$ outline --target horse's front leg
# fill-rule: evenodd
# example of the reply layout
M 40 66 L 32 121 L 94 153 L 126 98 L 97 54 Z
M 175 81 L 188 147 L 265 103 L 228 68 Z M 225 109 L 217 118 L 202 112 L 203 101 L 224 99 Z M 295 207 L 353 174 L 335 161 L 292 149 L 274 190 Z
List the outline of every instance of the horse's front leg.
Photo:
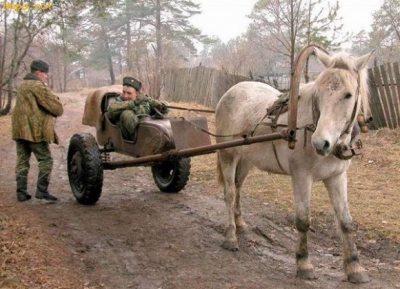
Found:
M 310 177 L 302 175 L 303 176 L 293 176 L 292 179 L 293 192 L 295 201 L 296 211 L 296 227 L 298 231 L 298 236 L 296 248 L 296 256 L 297 276 L 303 279 L 316 279 L 314 268 L 309 259 L 309 256 L 307 240 L 307 236 L 310 225 L 310 200 L 312 181 Z
M 346 171 L 341 174 L 325 180 L 323 181 L 329 193 L 330 198 L 335 211 L 339 231 L 342 239 L 343 249 L 343 257 L 344 269 L 349 281 L 353 283 L 365 283 L 370 281 L 370 280 L 363 267 L 360 265 L 358 253 L 352 237 L 353 232 L 352 219 L 348 208 L 347 197 L 347 175 Z

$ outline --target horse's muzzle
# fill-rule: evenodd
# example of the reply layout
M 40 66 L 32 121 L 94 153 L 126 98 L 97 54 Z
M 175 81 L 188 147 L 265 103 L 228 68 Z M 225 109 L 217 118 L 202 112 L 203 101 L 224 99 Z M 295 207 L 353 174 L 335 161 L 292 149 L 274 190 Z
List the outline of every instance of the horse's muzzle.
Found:
M 312 145 L 316 150 L 317 154 L 321 155 L 322 156 L 326 156 L 331 152 L 332 148 L 332 144 L 327 140 L 312 140 Z

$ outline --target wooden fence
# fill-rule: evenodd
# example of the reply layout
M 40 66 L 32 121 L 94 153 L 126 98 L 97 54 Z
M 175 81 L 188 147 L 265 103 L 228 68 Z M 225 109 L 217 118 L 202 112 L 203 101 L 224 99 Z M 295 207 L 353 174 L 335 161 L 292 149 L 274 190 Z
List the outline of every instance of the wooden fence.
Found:
M 394 129 L 399 127 L 400 123 L 400 80 L 399 63 L 389 63 L 384 65 L 374 67 L 368 70 L 370 85 L 370 98 L 371 110 L 373 121 L 370 126 L 372 129 L 376 129 L 386 127 Z
M 162 98 L 172 101 L 179 102 L 195 102 L 210 107 L 214 108 L 221 97 L 229 88 L 240 81 L 248 80 L 250 79 L 243 76 L 231 75 L 212 68 L 201 66 L 191 68 L 172 69 L 167 71 L 163 81 Z
M 214 108 L 221 97 L 231 86 L 241 81 L 250 80 L 247 77 L 228 74 L 222 71 L 207 67 L 199 66 L 192 68 L 171 69 L 166 72 L 163 83 L 162 97 L 168 100 L 176 102 L 193 102 Z M 398 63 L 389 63 L 384 65 L 373 67 L 368 70 L 370 85 L 370 96 L 371 110 L 373 121 L 370 125 L 370 129 L 378 129 L 384 127 L 392 128 L 392 129 L 400 127 L 400 72 Z

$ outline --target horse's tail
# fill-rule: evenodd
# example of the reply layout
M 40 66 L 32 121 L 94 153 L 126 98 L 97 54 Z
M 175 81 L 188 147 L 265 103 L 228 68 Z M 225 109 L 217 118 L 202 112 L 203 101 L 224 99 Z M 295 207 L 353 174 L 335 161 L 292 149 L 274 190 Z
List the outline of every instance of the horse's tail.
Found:
M 220 160 L 221 162 L 220 157 L 218 152 L 217 155 L 217 169 L 218 183 L 221 185 L 223 185 L 224 181 L 221 165 Z

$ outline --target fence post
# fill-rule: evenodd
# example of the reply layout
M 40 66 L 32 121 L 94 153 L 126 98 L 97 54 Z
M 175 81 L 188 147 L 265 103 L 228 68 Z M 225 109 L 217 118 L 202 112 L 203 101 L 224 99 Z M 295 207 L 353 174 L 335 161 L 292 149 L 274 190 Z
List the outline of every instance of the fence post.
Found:
M 370 102 L 371 112 L 373 117 L 373 121 L 371 124 L 371 129 L 377 129 L 385 126 L 384 120 L 385 120 L 384 114 L 380 100 L 378 91 L 376 78 L 380 77 L 379 72 L 378 75 L 374 75 L 374 71 L 372 68 L 368 70 L 370 85 Z

